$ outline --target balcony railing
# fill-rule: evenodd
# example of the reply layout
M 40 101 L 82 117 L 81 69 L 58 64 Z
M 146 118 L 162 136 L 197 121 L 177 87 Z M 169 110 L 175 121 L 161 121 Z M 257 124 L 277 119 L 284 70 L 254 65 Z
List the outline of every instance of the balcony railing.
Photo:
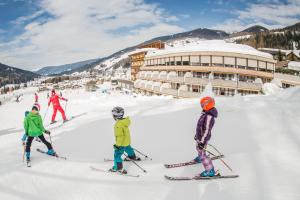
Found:
M 191 84 L 204 85 L 208 85 L 206 84 L 210 81 L 206 78 L 202 78 L 192 77 L 186 77 L 185 79 L 185 83 L 187 84 Z
M 169 88 L 161 88 L 161 92 L 164 94 L 175 96 L 179 95 L 178 94 L 178 90 Z

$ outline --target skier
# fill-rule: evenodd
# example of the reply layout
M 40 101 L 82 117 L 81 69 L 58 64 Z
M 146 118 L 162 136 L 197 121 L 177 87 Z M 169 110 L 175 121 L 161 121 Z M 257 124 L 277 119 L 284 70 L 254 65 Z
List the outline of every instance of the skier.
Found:
M 114 131 L 116 143 L 112 146 L 114 146 L 114 166 L 109 170 L 112 172 L 116 172 L 118 171 L 125 174 L 128 172 L 123 168 L 123 161 L 121 156 L 125 153 L 126 153 L 129 159 L 137 161 L 140 161 L 141 159 L 135 155 L 135 153 L 132 147 L 130 146 L 131 142 L 130 132 L 129 128 L 130 124 L 130 120 L 129 117 L 124 118 L 124 109 L 120 107 L 114 107 L 112 111 L 113 118 L 114 118 L 116 122 L 114 126 Z
M 37 93 L 35 93 L 35 103 L 38 103 L 38 100 L 39 98 Z
M 51 121 L 51 125 L 52 124 L 56 122 L 55 119 L 57 111 L 58 110 L 62 114 L 63 122 L 64 122 L 68 121 L 65 115 L 65 113 L 63 109 L 60 104 L 59 100 L 62 99 L 60 100 L 68 101 L 68 99 L 66 99 L 57 95 L 54 89 L 53 89 L 51 93 L 51 96 L 48 103 L 48 108 L 52 102 L 53 108 L 53 113 Z
M 25 133 L 28 137 L 27 138 L 25 151 L 27 164 L 28 163 L 30 162 L 30 150 L 32 142 L 34 138 L 34 137 L 38 137 L 47 147 L 48 149 L 47 154 L 50 155 L 55 156 L 56 154 L 52 147 L 52 146 L 44 137 L 43 133 L 50 134 L 50 132 L 44 128 L 42 119 L 38 111 L 38 109 L 35 105 L 34 107 L 33 105 L 32 110 L 29 114 L 28 112 L 27 115 L 24 120 L 24 125 Z
M 198 175 L 201 177 L 212 177 L 217 175 L 215 171 L 210 157 L 206 154 L 206 150 L 205 149 L 211 137 L 211 131 L 213 127 L 215 122 L 215 118 L 217 118 L 218 114 L 217 110 L 215 107 L 215 102 L 213 98 L 211 97 L 203 97 L 200 101 L 201 106 L 203 110 L 197 124 L 196 134 L 194 138 L 195 139 L 197 143 L 196 148 L 198 153 L 198 157 L 195 158 L 195 161 L 203 164 L 205 171 L 204 171 Z

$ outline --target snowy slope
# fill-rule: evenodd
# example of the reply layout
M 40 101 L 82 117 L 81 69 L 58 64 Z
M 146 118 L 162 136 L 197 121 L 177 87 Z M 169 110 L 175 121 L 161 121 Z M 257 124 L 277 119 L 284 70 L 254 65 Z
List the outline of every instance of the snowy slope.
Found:
M 68 161 L 58 160 L 32 151 L 32 168 L 26 168 L 22 162 L 22 148 L 20 144 L 20 138 L 22 134 L 22 122 L 24 109 L 30 107 L 34 97 L 30 95 L 24 95 L 23 101 L 19 103 L 8 103 L 0 107 L 0 150 L 1 154 L 0 165 L 0 199 L 10 200 L 21 199 L 39 200 L 68 199 L 103 199 L 108 200 L 127 199 L 136 200 L 145 199 L 172 200 L 187 199 L 191 200 L 208 199 L 252 200 L 257 199 L 272 200 L 281 199 L 296 200 L 300 199 L 299 185 L 300 147 L 299 123 L 300 119 L 300 88 L 294 88 L 282 91 L 275 95 L 222 98 L 216 99 L 219 116 L 216 123 L 211 142 L 219 148 L 226 155 L 225 159 L 240 176 L 238 179 L 209 181 L 169 182 L 163 179 L 163 174 L 191 176 L 204 170 L 201 165 L 167 170 L 162 167 L 163 163 L 167 163 L 190 160 L 196 155 L 195 146 L 193 138 L 197 120 L 200 114 L 198 99 L 173 99 L 169 97 L 139 97 L 126 96 L 115 93 L 111 95 L 96 93 L 87 93 L 81 90 L 64 92 L 65 96 L 70 99 L 67 106 L 68 116 L 83 114 L 79 117 L 67 123 L 62 128 L 52 129 L 54 146 L 57 152 L 68 157 Z M 103 158 L 113 158 L 113 121 L 110 114 L 111 108 L 117 105 L 125 107 L 127 113 L 132 119 L 132 145 L 153 157 L 153 160 L 139 163 L 149 171 L 145 175 L 140 170 L 130 163 L 124 164 L 130 173 L 140 174 L 141 178 L 133 178 L 107 174 L 91 171 L 88 166 L 92 165 L 104 169 L 110 168 L 113 163 L 104 163 Z M 231 173 L 218 161 L 214 161 L 215 167 L 225 174 Z M 45 115 L 46 93 L 41 94 L 42 109 L 41 114 Z M 35 142 L 32 149 L 45 146 Z M 50 114 L 48 113 L 45 124 L 49 123 Z

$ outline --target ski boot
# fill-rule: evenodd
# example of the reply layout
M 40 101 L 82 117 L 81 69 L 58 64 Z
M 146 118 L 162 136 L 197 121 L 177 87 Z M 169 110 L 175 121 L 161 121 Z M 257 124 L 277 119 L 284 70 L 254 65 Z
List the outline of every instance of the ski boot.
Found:
M 56 152 L 52 149 L 49 149 L 47 152 L 48 155 L 53 156 L 57 156 Z
M 122 174 L 127 174 L 127 172 L 124 168 L 123 170 L 123 164 L 121 163 L 117 163 L 117 165 L 116 167 L 114 166 L 108 171 L 113 172 L 118 172 Z
M 220 176 L 220 174 L 213 169 L 215 168 L 212 169 L 209 171 L 204 170 L 206 171 L 204 171 L 199 175 L 197 176 L 202 177 L 209 177 Z
M 199 156 L 198 156 L 193 160 L 197 163 L 201 163 L 201 160 Z
M 67 119 L 63 120 L 63 123 L 65 123 L 69 121 L 70 120 Z
M 31 165 L 30 160 L 31 162 L 30 157 L 30 152 L 26 152 L 26 163 L 27 167 L 31 167 Z
M 50 125 L 51 124 L 54 124 L 58 122 L 56 121 L 51 121 Z

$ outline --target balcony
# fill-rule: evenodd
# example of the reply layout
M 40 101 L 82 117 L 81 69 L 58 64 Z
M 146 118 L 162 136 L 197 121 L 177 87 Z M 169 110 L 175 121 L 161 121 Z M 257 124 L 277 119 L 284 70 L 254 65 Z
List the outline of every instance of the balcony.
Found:
M 185 79 L 185 83 L 188 84 L 204 85 L 207 85 L 209 81 L 208 78 L 204 78 L 190 77 L 186 77 Z
M 193 92 L 181 90 L 178 91 L 178 95 L 179 97 L 190 98 L 196 98 L 200 97 L 200 93 Z
M 168 81 L 174 83 L 179 83 L 183 84 L 184 82 L 184 77 L 178 77 L 172 76 L 168 78 Z
M 261 91 L 262 87 L 262 84 L 258 83 L 242 82 L 239 81 L 237 86 L 239 90 L 240 89 L 251 90 Z
M 219 79 L 216 79 L 212 80 L 212 86 L 215 87 L 221 87 L 232 88 L 236 88 L 237 86 L 237 82 L 235 81 L 227 80 Z
M 163 94 L 170 95 L 177 97 L 178 93 L 178 90 L 169 88 L 161 88 L 161 91 Z

